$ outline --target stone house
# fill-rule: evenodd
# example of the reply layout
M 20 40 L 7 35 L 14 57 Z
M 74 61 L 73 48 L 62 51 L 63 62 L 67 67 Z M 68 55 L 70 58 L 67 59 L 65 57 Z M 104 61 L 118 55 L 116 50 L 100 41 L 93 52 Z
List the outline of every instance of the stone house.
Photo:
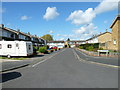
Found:
M 118 15 L 115 19 L 110 27 L 112 30 L 112 40 L 109 45 L 110 45 L 110 48 L 108 49 L 113 50 L 120 51 L 120 15 Z
M 109 46 L 109 42 L 111 42 L 112 38 L 111 36 L 113 35 L 111 33 L 106 31 L 105 33 L 100 33 L 102 34 L 98 35 L 98 38 L 99 48 L 107 49 L 111 48 Z
M 101 33 L 98 37 L 98 42 L 100 43 L 99 46 L 101 48 L 111 50 L 120 51 L 120 15 L 118 15 L 113 22 L 110 27 L 112 30 L 111 34 L 110 32 L 106 32 L 102 34 Z

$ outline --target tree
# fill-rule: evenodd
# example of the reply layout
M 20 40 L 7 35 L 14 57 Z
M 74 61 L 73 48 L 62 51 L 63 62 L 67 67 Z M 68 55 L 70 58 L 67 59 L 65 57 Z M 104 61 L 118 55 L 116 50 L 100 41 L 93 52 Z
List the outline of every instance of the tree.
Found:
M 47 34 L 41 37 L 42 38 L 48 41 L 53 41 L 53 37 L 49 34 Z
M 70 41 L 69 37 L 67 40 L 68 41 Z

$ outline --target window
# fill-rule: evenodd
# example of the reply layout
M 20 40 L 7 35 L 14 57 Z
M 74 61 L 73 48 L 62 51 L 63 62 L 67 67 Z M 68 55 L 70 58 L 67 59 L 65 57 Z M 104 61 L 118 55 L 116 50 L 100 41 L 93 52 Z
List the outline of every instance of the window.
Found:
M 105 43 L 100 43 L 100 46 L 105 46 Z
M 31 50 L 31 45 L 29 45 L 29 50 Z
M 0 43 L 0 49 L 2 49 L 2 45 Z
M 113 44 L 116 44 L 116 40 L 114 38 Z
M 16 43 L 16 47 L 19 47 L 18 43 Z
M 11 37 L 14 38 L 14 34 L 11 34 Z
M 13 45 L 9 44 L 8 43 L 7 48 L 12 48 L 12 46 Z

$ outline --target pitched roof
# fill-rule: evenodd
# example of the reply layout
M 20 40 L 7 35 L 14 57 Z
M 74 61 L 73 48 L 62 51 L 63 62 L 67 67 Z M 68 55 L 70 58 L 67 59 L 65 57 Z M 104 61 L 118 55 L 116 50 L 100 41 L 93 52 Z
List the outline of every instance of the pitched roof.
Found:
M 9 28 L 3 27 L 5 28 L 1 28 L 3 29 L 17 34 L 19 33 L 15 30 Z
M 111 29 L 113 27 L 117 20 L 120 20 L 120 14 L 117 16 L 116 17 L 110 27 Z
M 111 35 L 111 32 L 107 32 L 109 31 L 102 33 L 98 35 L 92 37 L 86 40 L 86 41 L 91 40 L 102 35 L 107 34 L 105 33 L 110 33 Z
M 71 42 L 84 42 L 86 40 L 70 40 L 72 41 L 68 41 Z
M 46 43 L 64 43 L 64 41 L 49 41 Z

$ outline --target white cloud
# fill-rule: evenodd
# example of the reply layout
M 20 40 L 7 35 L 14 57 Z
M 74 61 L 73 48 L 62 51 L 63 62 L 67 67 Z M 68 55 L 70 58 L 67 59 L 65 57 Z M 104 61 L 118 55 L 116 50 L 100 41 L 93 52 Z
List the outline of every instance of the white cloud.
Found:
M 75 38 L 84 39 L 84 40 L 93 36 L 94 35 L 98 33 L 99 32 L 95 29 L 97 29 L 96 25 L 95 27 L 93 23 L 89 23 L 91 24 L 85 25 L 83 26 L 78 29 L 72 31 L 76 34 L 75 35 L 74 34 Z
M 91 22 L 92 22 L 92 21 L 96 16 L 92 8 L 88 8 L 84 13 L 82 10 L 77 10 L 71 13 L 67 19 L 66 18 L 67 21 L 71 20 L 72 22 L 72 24 L 79 25 L 83 24 L 87 24 Z
M 51 20 L 57 17 L 59 14 L 57 11 L 57 8 L 55 7 L 48 7 L 46 10 L 46 12 L 44 16 L 42 17 L 47 20 Z
M 73 33 L 71 34 L 61 34 L 63 35 L 59 34 L 58 37 L 63 38 L 65 39 L 63 40 L 67 40 L 67 38 L 70 38 L 72 40 L 85 40 L 93 36 L 94 35 L 98 34 L 97 27 L 92 23 L 91 23 L 87 25 L 84 25 L 78 29 L 73 30 Z
M 32 18 L 33 17 L 29 17 L 25 15 L 23 16 L 21 16 L 21 20 L 27 20 Z
M 98 28 L 96 27 L 95 27 L 93 23 L 89 23 L 91 24 L 85 25 L 83 26 L 78 29 L 77 29 L 73 31 L 77 34 L 90 34 L 92 31 L 92 33 Z
M 95 9 L 91 8 L 88 8 L 85 12 L 81 10 L 76 10 L 70 14 L 68 18 L 65 20 L 70 21 L 72 21 L 72 24 L 79 25 L 83 24 L 87 24 L 91 23 L 96 16 L 98 14 L 110 11 L 114 10 L 118 8 L 118 1 L 120 0 L 103 0 Z
M 51 29 L 49 32 L 50 34 L 54 33 Z
M 118 3 L 120 0 L 104 0 L 95 8 L 94 12 L 97 14 L 105 12 L 114 10 L 118 8 Z

